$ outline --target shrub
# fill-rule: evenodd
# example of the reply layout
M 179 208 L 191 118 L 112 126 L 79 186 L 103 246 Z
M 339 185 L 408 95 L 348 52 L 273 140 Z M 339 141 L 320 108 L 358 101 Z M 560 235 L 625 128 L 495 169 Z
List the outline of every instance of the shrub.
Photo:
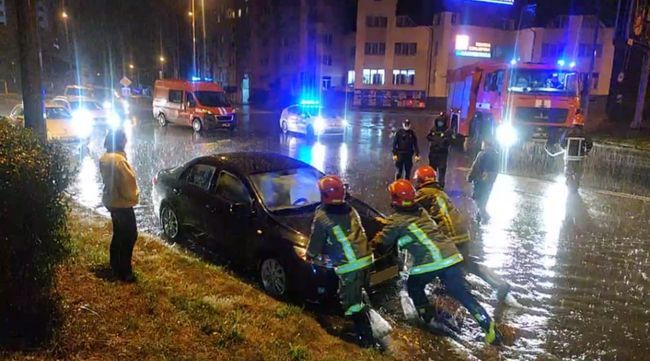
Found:
M 64 191 L 70 183 L 73 175 L 69 168 L 69 160 L 64 147 L 59 144 L 45 144 L 35 136 L 31 130 L 13 127 L 5 122 L 0 122 L 0 344 L 14 348 L 31 347 L 36 346 L 50 335 L 55 317 L 56 305 L 53 289 L 56 268 L 67 256 L 70 237 L 66 226 L 67 206 Z

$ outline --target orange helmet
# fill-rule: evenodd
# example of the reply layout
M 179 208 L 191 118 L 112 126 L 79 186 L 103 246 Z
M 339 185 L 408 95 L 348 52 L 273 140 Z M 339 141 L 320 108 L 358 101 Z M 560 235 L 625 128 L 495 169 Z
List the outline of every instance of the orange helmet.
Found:
M 414 176 L 418 185 L 422 185 L 426 183 L 433 182 L 437 182 L 437 174 L 435 170 L 430 166 L 426 165 L 418 168 L 415 173 Z
M 328 175 L 321 178 L 318 182 L 318 187 L 320 191 L 321 195 L 321 201 L 323 204 L 330 205 L 342 204 L 345 200 L 345 188 L 344 184 L 339 177 L 330 175 Z
M 388 186 L 388 190 L 391 196 L 392 205 L 405 207 L 412 206 L 415 201 L 416 192 L 412 184 L 408 181 L 403 179 L 399 179 Z

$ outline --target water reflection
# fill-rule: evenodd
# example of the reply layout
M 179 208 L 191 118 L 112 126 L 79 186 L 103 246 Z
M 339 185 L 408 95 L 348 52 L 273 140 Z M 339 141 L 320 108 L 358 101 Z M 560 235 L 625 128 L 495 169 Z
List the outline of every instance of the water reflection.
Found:
M 490 218 L 489 225 L 483 228 L 483 241 L 485 256 L 485 265 L 494 269 L 500 269 L 504 267 L 511 256 L 509 249 L 512 245 L 514 236 L 511 231 L 512 223 L 518 212 L 518 205 L 520 202 L 520 196 L 516 190 L 516 183 L 513 177 L 505 175 L 499 175 L 494 185 L 493 190 L 487 208 Z

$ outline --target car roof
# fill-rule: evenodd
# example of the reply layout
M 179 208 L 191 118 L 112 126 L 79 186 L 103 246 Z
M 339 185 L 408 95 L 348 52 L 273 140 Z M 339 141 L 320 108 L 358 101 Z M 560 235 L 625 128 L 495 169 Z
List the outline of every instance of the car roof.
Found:
M 227 170 L 237 173 L 242 176 L 246 176 L 257 173 L 264 173 L 306 167 L 313 168 L 311 165 L 293 158 L 281 154 L 266 152 L 233 152 L 229 153 L 224 153 L 216 154 L 202 158 L 204 163 L 220 166 Z
M 50 101 L 47 101 L 43 103 L 46 108 L 60 108 L 64 109 L 66 108 L 58 104 L 54 103 Z M 20 103 L 16 105 L 15 104 L 14 108 L 19 107 L 24 108 L 24 104 L 22 103 Z

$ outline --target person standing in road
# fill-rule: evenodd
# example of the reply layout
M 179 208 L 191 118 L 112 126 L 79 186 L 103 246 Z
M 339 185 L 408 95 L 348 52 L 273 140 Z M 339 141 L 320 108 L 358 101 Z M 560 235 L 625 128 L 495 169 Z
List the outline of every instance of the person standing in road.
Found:
M 408 268 L 407 290 L 419 315 L 425 324 L 429 324 L 433 319 L 435 311 L 425 293 L 425 287 L 437 277 L 444 284 L 447 294 L 455 299 L 465 307 L 485 332 L 485 343 L 490 344 L 499 344 L 502 338 L 496 326 L 484 308 L 478 303 L 469 290 L 464 278 L 463 265 L 463 257 L 459 252 L 454 243 L 439 230 L 435 222 L 426 211 L 416 203 L 416 192 L 412 184 L 408 181 L 402 179 L 394 182 L 388 188 L 395 212 L 386 219 L 384 228 L 373 238 L 372 245 L 384 249 L 389 249 L 396 245 L 400 251 L 407 252 L 413 263 Z
M 318 185 L 321 195 L 321 204 L 316 210 L 312 225 L 312 232 L 307 248 L 307 257 L 313 262 L 333 266 L 339 279 L 339 299 L 346 316 L 352 319 L 360 345 L 368 347 L 374 344 L 368 313 L 368 308 L 363 301 L 363 290 L 368 284 L 369 268 L 373 263 L 373 254 L 368 245 L 368 240 L 359 215 L 357 211 L 344 200 L 346 194 L 343 182 L 337 176 L 325 176 L 319 180 Z
M 438 183 L 444 190 L 445 185 L 447 165 L 449 150 L 453 134 L 451 130 L 447 128 L 447 120 L 444 112 L 441 112 L 439 116 L 434 121 L 434 126 L 426 137 L 429 142 L 429 165 L 438 173 Z
M 437 181 L 437 176 L 435 170 L 429 166 L 422 166 L 417 169 L 414 176 L 417 189 L 416 194 L 416 201 L 421 207 L 425 209 L 438 225 L 440 229 L 449 239 L 453 241 L 465 260 L 464 264 L 467 271 L 476 275 L 485 281 L 497 291 L 497 301 L 505 302 L 511 288 L 510 284 L 505 281 L 497 275 L 490 269 L 478 263 L 475 257 L 471 256 L 469 253 L 471 239 L 469 235 L 469 226 L 466 219 L 439 185 Z M 516 303 L 510 301 L 511 305 Z
M 139 203 L 139 192 L 136 182 L 135 174 L 126 157 L 125 148 L 127 140 L 126 135 L 123 130 L 115 130 L 108 133 L 105 139 L 104 145 L 107 152 L 100 158 L 99 163 L 100 171 L 104 185 L 102 201 L 104 205 L 110 212 L 113 226 L 113 234 L 110 246 L 110 265 L 115 275 L 120 279 L 126 282 L 134 282 L 135 280 L 131 265 L 133 249 L 138 235 L 135 215 L 133 207 Z
M 583 173 L 583 162 L 593 147 L 593 141 L 586 133 L 581 123 L 575 123 L 572 128 L 567 129 L 562 136 L 560 143 L 561 147 L 565 150 L 565 154 L 564 158 L 565 164 L 565 175 L 567 184 L 572 191 L 576 191 L 579 188 Z
M 494 146 L 493 140 L 487 139 L 483 141 L 482 149 L 477 155 L 474 161 L 467 178 L 468 181 L 473 183 L 473 192 L 472 197 L 475 201 L 478 209 L 476 216 L 476 222 L 485 222 L 489 220 L 489 216 L 487 212 L 486 208 L 493 186 L 498 174 L 499 168 L 499 155 Z
M 396 169 L 397 169 L 395 177 L 396 180 L 405 177 L 406 179 L 410 179 L 411 172 L 413 165 L 413 158 L 415 157 L 416 163 L 420 159 L 416 133 L 411 128 L 411 123 L 407 118 L 402 124 L 402 129 L 399 129 L 394 135 L 392 151 Z

